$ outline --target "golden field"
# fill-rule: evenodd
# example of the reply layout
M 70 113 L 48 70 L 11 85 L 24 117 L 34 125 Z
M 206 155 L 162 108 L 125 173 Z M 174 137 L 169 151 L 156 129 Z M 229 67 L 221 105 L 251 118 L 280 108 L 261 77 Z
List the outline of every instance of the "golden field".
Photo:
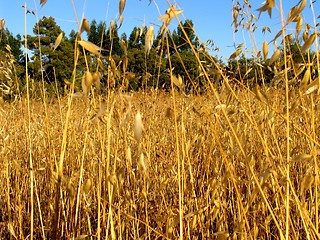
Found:
M 294 89 L 290 91 L 289 128 L 290 140 L 286 139 L 286 122 L 285 93 L 282 89 L 264 88 L 251 92 L 236 88 L 222 89 L 219 93 L 220 104 L 210 93 L 203 96 L 184 95 L 175 91 L 170 93 L 150 91 L 133 93 L 111 93 L 104 97 L 96 97 L 88 103 L 80 99 L 73 99 L 69 107 L 67 98 L 55 99 L 44 104 L 36 100 L 30 100 L 30 117 L 28 113 L 27 99 L 10 104 L 4 103 L 1 109 L 1 218 L 1 238 L 27 239 L 30 235 L 30 221 L 34 221 L 34 238 L 95 239 L 175 239 L 181 236 L 188 239 L 281 239 L 285 233 L 286 216 L 288 216 L 290 239 L 318 239 L 318 160 L 319 148 L 318 99 L 316 94 L 304 95 Z M 138 111 L 142 117 L 142 123 L 137 118 Z M 289 160 L 286 156 L 289 143 Z M 103 107 L 103 114 L 96 114 Z M 143 133 L 139 137 L 139 127 Z

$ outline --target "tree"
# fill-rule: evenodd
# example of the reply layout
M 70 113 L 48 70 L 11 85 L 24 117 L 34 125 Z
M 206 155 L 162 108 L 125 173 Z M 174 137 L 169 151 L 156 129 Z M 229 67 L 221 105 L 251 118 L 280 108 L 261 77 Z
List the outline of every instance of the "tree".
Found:
M 192 20 L 187 19 L 185 22 L 178 26 L 176 30 L 173 31 L 172 37 L 175 44 L 176 45 L 179 52 L 186 51 L 192 52 L 192 48 L 190 45 L 190 43 L 191 43 L 193 47 L 197 48 L 198 46 L 198 40 L 195 34 L 194 30 L 194 26 Z M 187 36 L 185 36 L 184 31 L 185 32 Z
M 134 27 L 132 31 L 129 36 L 128 43 L 129 48 L 142 48 L 140 47 L 144 46 L 145 41 L 145 37 L 147 30 L 147 28 L 145 27 L 137 28 L 139 27 Z
M 110 50 L 112 49 L 112 51 L 111 55 L 116 55 L 120 57 L 122 55 L 122 51 L 120 45 L 120 37 L 119 39 L 117 24 L 115 23 L 110 25 L 108 29 L 106 27 L 106 23 L 101 21 L 98 25 L 94 19 L 91 23 L 90 29 L 90 33 L 88 35 L 88 40 L 93 43 L 99 46 L 102 45 L 102 48 L 106 51 L 107 55 L 110 54 Z
M 32 61 L 29 62 L 29 66 L 32 70 L 33 78 L 39 80 L 41 79 L 41 71 L 43 71 L 44 79 L 48 82 L 53 82 L 56 78 L 61 86 L 61 84 L 65 78 L 70 78 L 72 74 L 74 63 L 73 56 L 74 58 L 74 52 L 72 43 L 64 36 L 59 46 L 54 50 L 54 45 L 57 38 L 60 33 L 64 33 L 56 23 L 53 17 L 44 17 L 34 26 L 33 33 L 37 36 L 28 36 L 28 47 L 33 53 Z M 41 64 L 42 62 L 42 70 L 41 68 Z

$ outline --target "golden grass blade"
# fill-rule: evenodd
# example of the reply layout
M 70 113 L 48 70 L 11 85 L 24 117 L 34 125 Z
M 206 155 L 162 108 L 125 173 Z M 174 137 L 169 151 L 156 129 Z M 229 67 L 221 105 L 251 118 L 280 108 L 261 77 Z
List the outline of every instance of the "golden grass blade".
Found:
M 315 40 L 316 36 L 316 33 L 312 33 L 314 34 L 311 34 L 309 38 L 305 41 L 304 45 L 301 47 L 301 51 L 304 52 L 307 50 L 308 50 Z
M 308 38 L 308 31 L 304 31 L 302 37 L 303 37 L 303 41 L 306 42 Z
M 110 25 L 110 32 L 111 30 L 110 35 L 113 34 L 111 32 L 115 29 L 116 25 L 116 22 L 113 20 L 111 20 Z
M 265 40 L 263 43 L 263 53 L 264 61 L 266 61 L 268 57 L 268 44 Z
M 182 78 L 179 74 L 177 78 L 176 76 L 172 74 L 172 75 L 171 79 L 174 84 L 180 89 L 182 89 L 184 85 L 182 79 Z
M 53 51 L 55 51 L 60 44 L 63 37 L 63 32 L 61 32 L 58 36 L 55 42 L 54 48 Z
M 234 60 L 235 59 L 241 54 L 242 50 L 243 49 L 237 49 L 235 52 L 230 55 L 229 60 Z
M 120 23 L 119 28 L 122 26 L 124 19 L 122 15 L 119 17 L 119 21 Z
M 300 153 L 302 154 L 299 154 L 292 159 L 293 162 L 306 161 L 312 160 L 312 158 L 313 156 L 309 154 L 304 153 Z
M 273 54 L 269 62 L 269 65 L 271 65 L 279 58 L 281 51 L 280 49 L 276 49 Z
M 92 182 L 90 178 L 88 178 L 85 182 L 83 188 L 84 193 L 86 194 L 91 190 L 92 186 Z
M 122 14 L 124 10 L 126 2 L 126 0 L 120 0 L 119 3 L 119 16 L 122 16 Z
M 297 37 L 300 33 L 302 28 L 303 23 L 303 19 L 300 17 L 296 24 L 296 31 Z
M 136 30 L 135 35 L 134 42 L 133 40 L 133 44 L 134 46 L 137 42 L 139 35 L 139 30 Z
M 83 40 L 79 40 L 78 43 L 88 51 L 96 55 L 99 55 L 100 54 L 100 50 L 101 52 L 102 50 L 103 49 L 94 44 L 88 41 Z
M 88 19 L 85 18 L 82 20 L 80 32 L 81 33 L 85 31 L 89 34 L 90 34 L 90 25 Z
M 93 77 L 90 71 L 85 71 L 87 72 L 83 75 L 82 80 L 82 88 L 85 99 L 86 98 L 88 97 L 90 88 L 91 88 L 93 81 Z
M 313 175 L 309 174 L 307 175 L 305 175 L 302 180 L 301 182 L 300 189 L 300 194 L 302 194 L 307 190 L 313 185 L 315 179 Z
M 14 229 L 14 226 L 13 225 L 10 221 L 7 225 L 8 230 L 11 235 L 16 239 L 18 239 Z
M 176 17 L 184 11 L 182 10 L 177 10 L 176 8 L 176 4 L 173 5 L 172 5 L 166 10 L 165 14 L 160 16 L 159 19 L 163 21 L 163 24 L 161 28 L 160 33 L 161 34 L 165 31 L 170 23 L 174 17 Z
M 308 95 L 312 93 L 318 89 L 319 87 L 319 82 L 317 78 L 316 80 L 315 80 L 309 84 L 306 88 L 306 90 L 303 95 Z
M 5 28 L 5 21 L 6 20 L 2 19 L 0 21 L 0 30 L 4 30 Z
M 259 8 L 256 10 L 260 12 L 259 15 L 260 16 L 262 12 L 268 11 L 268 14 L 271 19 L 272 15 L 272 8 L 275 7 L 275 0 L 266 0 L 265 5 L 264 5 L 260 8 Z
M 165 14 L 160 16 L 159 19 L 165 21 L 163 22 L 167 22 L 170 23 L 173 18 L 173 17 L 177 16 L 183 12 L 183 10 L 177 10 L 176 8 L 176 4 L 173 5 L 172 5 L 166 10 Z
M 145 52 L 147 56 L 148 56 L 152 47 L 154 39 L 154 29 L 152 25 L 151 25 L 147 31 L 145 38 Z
M 143 25 L 139 28 L 139 36 L 141 37 L 144 31 L 144 30 L 146 27 L 147 26 Z
M 120 44 L 120 46 L 123 51 L 125 56 L 127 56 L 128 43 L 123 39 L 121 39 Z
M 300 14 L 304 9 L 306 5 L 306 0 L 302 0 L 299 2 L 300 4 L 299 6 L 298 4 L 294 6 L 294 7 L 290 9 L 288 16 L 287 21 L 288 24 L 292 22 L 298 22 L 301 17 L 299 16 Z
M 311 79 L 311 77 L 310 79 L 311 75 L 310 68 L 308 67 L 305 73 L 301 82 L 301 85 L 302 87 L 308 85 Z
M 261 91 L 260 90 L 258 86 L 256 86 L 254 90 L 255 96 L 258 100 L 265 103 L 269 103 L 269 101 L 266 95 L 266 94 Z

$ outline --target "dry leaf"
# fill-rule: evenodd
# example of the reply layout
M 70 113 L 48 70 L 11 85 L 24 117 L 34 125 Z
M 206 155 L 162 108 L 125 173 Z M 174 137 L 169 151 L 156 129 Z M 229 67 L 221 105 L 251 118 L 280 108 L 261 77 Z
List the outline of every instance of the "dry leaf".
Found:
M 309 174 L 310 175 L 305 175 L 302 180 L 301 182 L 300 189 L 300 193 L 303 194 L 304 192 L 305 191 L 309 189 L 313 184 L 315 179 L 314 176 Z
M 119 17 L 119 21 L 120 23 L 119 28 L 122 26 L 124 19 L 122 15 Z
M 297 5 L 290 9 L 290 11 L 288 15 L 287 22 L 288 24 L 292 22 L 298 22 L 300 17 L 300 13 L 302 12 L 306 5 L 306 0 L 302 0 L 298 3 L 300 3 L 300 5 Z
M 87 72 L 83 75 L 82 80 L 82 88 L 85 99 L 86 98 L 88 97 L 89 91 L 93 82 L 93 77 L 90 71 L 85 71 Z
M 85 31 L 89 34 L 90 34 L 90 27 L 88 19 L 84 18 L 82 21 L 80 32 L 81 34 L 84 30 Z
M 302 95 L 308 95 L 312 93 L 319 88 L 319 82 L 317 79 L 315 80 L 309 84 L 306 88 L 306 90 L 304 94 Z
M 172 5 L 166 10 L 165 14 L 159 17 L 159 19 L 163 21 L 163 24 L 161 28 L 160 33 L 161 34 L 165 31 L 170 23 L 174 17 L 176 17 L 184 11 L 182 10 L 177 10 L 176 8 L 176 4 L 173 5 Z
M 85 182 L 83 188 L 84 193 L 86 193 L 87 194 L 90 190 L 92 186 L 92 182 L 90 178 L 88 178 Z
M 43 6 L 46 4 L 47 0 L 40 0 L 40 5 Z
M 309 49 L 311 45 L 312 45 L 315 40 L 316 36 L 316 33 L 314 33 L 310 35 L 311 36 L 307 38 L 309 39 L 306 39 L 304 44 L 301 48 L 301 51 L 304 52 L 308 49 Z
M 305 73 L 301 82 L 301 86 L 305 86 L 310 82 L 311 78 L 310 79 L 311 75 L 310 68 L 308 67 Z
M 5 21 L 6 20 L 2 19 L 0 21 L 0 30 L 4 30 L 5 26 Z
M 184 84 L 183 83 L 182 78 L 179 74 L 177 78 L 175 75 L 172 75 L 171 78 L 172 82 L 180 89 L 182 89 Z
M 17 239 L 17 236 L 15 232 L 13 224 L 10 222 L 9 222 L 7 226 L 8 226 L 9 233 L 16 239 Z
M 55 42 L 54 48 L 53 51 L 55 51 L 60 44 L 63 37 L 63 32 L 61 32 L 58 36 Z
M 304 153 L 300 153 L 302 154 L 299 154 L 292 159 L 293 162 L 303 161 L 307 161 L 311 160 L 313 156 L 309 154 Z
M 272 15 L 272 8 L 275 7 L 275 0 L 266 0 L 265 5 L 260 8 L 259 8 L 256 10 L 260 12 L 259 14 L 259 18 L 261 14 L 261 13 L 265 11 L 268 11 L 268 14 L 271 19 Z
M 263 53 L 264 61 L 266 61 L 268 57 L 268 44 L 265 40 L 263 43 Z
M 231 55 L 229 58 L 229 60 L 234 60 L 235 59 L 241 54 L 242 50 L 243 49 L 238 49 L 232 54 Z
M 152 25 L 151 25 L 147 31 L 145 38 L 145 52 L 147 56 L 148 56 L 152 47 L 154 39 L 154 29 Z
M 103 50 L 102 49 L 96 45 L 88 41 L 81 40 L 77 42 L 88 51 L 96 55 L 98 55 L 101 53 L 99 52 Z
M 280 49 L 276 49 L 273 54 L 269 62 L 269 65 L 272 65 L 279 57 L 281 52 Z
M 120 0 L 119 5 L 119 16 L 122 16 L 122 14 L 124 10 L 126 2 L 126 0 Z
M 301 18 L 297 21 L 296 26 L 296 34 L 299 35 L 301 31 L 303 23 L 303 19 L 300 17 Z

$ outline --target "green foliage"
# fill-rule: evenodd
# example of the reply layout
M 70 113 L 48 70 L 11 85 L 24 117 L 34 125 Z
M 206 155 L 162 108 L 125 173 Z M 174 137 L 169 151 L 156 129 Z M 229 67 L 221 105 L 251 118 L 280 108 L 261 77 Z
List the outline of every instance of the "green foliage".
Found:
M 104 22 L 99 22 L 99 25 L 94 19 L 91 23 L 90 28 L 90 32 L 88 35 L 88 40 L 93 43 L 99 46 L 102 46 L 106 53 L 106 55 L 109 55 L 112 50 L 111 55 L 116 55 L 120 56 L 122 55 L 122 51 L 120 45 L 120 40 L 118 32 L 117 24 L 114 24 L 114 26 L 109 25 L 109 28 L 106 28 L 106 23 Z
M 199 43 L 194 31 L 194 26 L 192 20 L 187 19 L 185 22 L 178 26 L 176 30 L 173 31 L 172 35 L 172 39 L 176 47 L 179 52 L 185 51 L 192 52 L 192 46 L 196 48 L 198 47 Z M 186 37 L 185 35 L 186 32 Z

